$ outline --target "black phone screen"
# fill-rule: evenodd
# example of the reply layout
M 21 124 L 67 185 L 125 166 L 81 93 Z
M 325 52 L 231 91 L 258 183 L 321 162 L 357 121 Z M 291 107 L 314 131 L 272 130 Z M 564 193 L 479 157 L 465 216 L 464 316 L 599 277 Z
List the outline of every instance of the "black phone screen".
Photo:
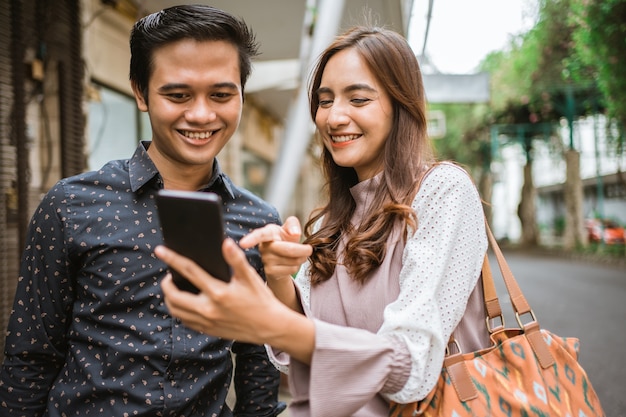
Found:
M 223 220 L 221 199 L 217 194 L 209 192 L 200 192 L 169 190 L 160 190 L 157 195 L 157 209 L 163 233 L 165 246 L 186 257 L 190 258 L 214 277 L 227 282 L 230 280 L 231 272 L 230 267 L 222 257 L 222 244 L 225 237 Z M 171 267 L 174 282 L 180 289 L 196 293 L 200 292 L 197 288 Z

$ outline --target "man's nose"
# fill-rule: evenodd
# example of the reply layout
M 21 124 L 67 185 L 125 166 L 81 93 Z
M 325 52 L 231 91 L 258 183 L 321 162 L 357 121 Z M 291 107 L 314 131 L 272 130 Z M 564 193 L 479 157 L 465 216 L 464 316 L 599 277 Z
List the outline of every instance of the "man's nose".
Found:
M 215 120 L 216 116 L 216 112 L 213 103 L 206 99 L 195 99 L 190 105 L 185 114 L 186 119 L 189 121 L 199 123 L 204 123 L 209 122 Z

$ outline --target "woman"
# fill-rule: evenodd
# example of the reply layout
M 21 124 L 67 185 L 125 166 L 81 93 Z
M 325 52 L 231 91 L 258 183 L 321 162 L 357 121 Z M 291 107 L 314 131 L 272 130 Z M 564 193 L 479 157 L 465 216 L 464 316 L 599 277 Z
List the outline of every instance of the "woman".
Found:
M 394 32 L 378 28 L 355 27 L 336 39 L 323 53 L 315 69 L 310 87 L 311 114 L 323 145 L 322 162 L 329 202 L 312 216 L 305 227 L 305 242 L 300 243 L 300 226 L 296 218 L 288 218 L 282 226 L 272 225 L 253 231 L 239 242 L 243 249 L 259 245 L 267 278 L 267 288 L 244 263 L 242 252 L 231 240 L 224 243 L 224 255 L 233 266 L 233 278 L 229 285 L 214 280 L 189 261 L 161 247 L 156 255 L 183 272 L 203 292 L 197 296 L 181 293 L 167 277 L 162 284 L 170 311 L 191 327 L 214 335 L 270 345 L 274 364 L 288 373 L 293 402 L 290 407 L 291 416 L 387 416 L 390 401 L 407 403 L 423 399 L 434 386 L 439 376 L 446 347 L 452 331 L 465 352 L 487 345 L 478 281 L 487 245 L 481 201 L 472 182 L 463 170 L 449 163 L 436 164 L 427 138 L 425 100 L 419 65 L 406 40 Z M 296 286 L 290 274 L 297 271 Z

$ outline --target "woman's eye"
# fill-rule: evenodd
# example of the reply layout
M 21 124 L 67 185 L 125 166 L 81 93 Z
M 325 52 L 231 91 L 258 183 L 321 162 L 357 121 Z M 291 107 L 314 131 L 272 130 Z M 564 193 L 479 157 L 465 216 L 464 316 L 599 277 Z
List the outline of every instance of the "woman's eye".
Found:
M 358 105 L 362 105 L 370 101 L 370 99 L 364 98 L 355 98 L 351 100 L 352 103 Z
M 333 104 L 333 100 L 319 100 L 318 105 L 320 107 L 327 107 Z

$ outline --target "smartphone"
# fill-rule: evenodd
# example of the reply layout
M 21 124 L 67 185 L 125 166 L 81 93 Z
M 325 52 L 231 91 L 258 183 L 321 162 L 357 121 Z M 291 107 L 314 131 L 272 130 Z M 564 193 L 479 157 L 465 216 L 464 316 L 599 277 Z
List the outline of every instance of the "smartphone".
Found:
M 221 198 L 217 194 L 209 192 L 200 192 L 169 190 L 160 190 L 156 197 L 158 215 L 163 233 L 165 246 L 194 261 L 214 277 L 226 282 L 230 281 L 231 269 L 222 256 L 222 244 L 225 237 Z M 195 293 L 199 292 L 198 288 L 172 268 L 170 268 L 174 282 L 180 289 Z

